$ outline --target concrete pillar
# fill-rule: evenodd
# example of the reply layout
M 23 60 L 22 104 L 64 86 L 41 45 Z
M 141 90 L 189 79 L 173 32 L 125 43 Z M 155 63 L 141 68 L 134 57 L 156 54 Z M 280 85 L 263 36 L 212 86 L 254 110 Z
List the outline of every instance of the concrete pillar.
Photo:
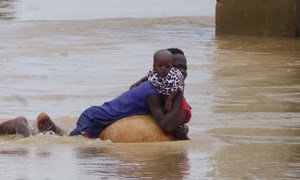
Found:
M 217 0 L 216 9 L 216 35 L 256 35 L 279 36 L 292 37 L 300 35 L 300 0 Z
M 297 32 L 297 36 L 300 37 L 300 0 L 298 0 L 297 9 L 298 19 Z

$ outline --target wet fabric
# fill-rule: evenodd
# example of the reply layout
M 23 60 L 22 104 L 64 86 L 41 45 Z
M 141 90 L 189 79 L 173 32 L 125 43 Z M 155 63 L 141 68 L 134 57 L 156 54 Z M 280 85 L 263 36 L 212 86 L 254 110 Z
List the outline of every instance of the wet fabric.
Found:
M 85 132 L 92 135 L 94 138 L 98 138 L 101 132 L 105 127 L 122 118 L 134 115 L 150 115 L 151 113 L 147 101 L 148 95 L 152 94 L 159 95 L 155 87 L 149 81 L 145 81 L 138 86 L 127 91 L 122 94 L 118 97 L 109 102 L 105 102 L 102 106 L 93 106 L 85 110 L 80 116 L 77 122 L 77 127 L 69 134 L 72 136 L 80 134 L 81 132 Z
M 186 112 L 186 116 L 185 121 L 184 123 L 188 123 L 190 120 L 192 115 L 191 112 L 191 107 L 187 102 L 185 98 L 184 98 L 181 103 L 181 109 L 182 109 Z

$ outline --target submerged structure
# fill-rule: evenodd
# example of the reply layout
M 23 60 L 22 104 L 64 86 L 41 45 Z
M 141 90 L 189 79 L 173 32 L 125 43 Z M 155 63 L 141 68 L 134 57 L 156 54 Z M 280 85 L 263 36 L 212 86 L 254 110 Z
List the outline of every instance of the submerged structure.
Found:
M 271 36 L 294 37 L 300 37 L 300 0 L 217 0 L 216 7 L 216 35 L 260 35 Z

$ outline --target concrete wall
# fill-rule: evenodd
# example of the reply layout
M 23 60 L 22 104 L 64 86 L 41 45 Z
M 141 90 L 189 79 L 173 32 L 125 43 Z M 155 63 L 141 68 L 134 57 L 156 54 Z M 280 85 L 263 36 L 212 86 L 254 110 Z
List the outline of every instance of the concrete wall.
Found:
M 216 9 L 216 35 L 257 35 L 280 36 L 292 37 L 295 36 L 300 35 L 300 0 L 217 0 Z

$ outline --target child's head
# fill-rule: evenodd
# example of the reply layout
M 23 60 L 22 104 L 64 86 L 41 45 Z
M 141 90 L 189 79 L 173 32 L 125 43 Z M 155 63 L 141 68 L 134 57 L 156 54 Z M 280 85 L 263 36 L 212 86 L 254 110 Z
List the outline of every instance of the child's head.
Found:
M 158 50 L 154 55 L 153 60 L 153 69 L 157 74 L 160 77 L 166 76 L 169 72 L 173 66 L 173 56 L 171 52 L 167 50 L 163 49 L 162 50 Z

